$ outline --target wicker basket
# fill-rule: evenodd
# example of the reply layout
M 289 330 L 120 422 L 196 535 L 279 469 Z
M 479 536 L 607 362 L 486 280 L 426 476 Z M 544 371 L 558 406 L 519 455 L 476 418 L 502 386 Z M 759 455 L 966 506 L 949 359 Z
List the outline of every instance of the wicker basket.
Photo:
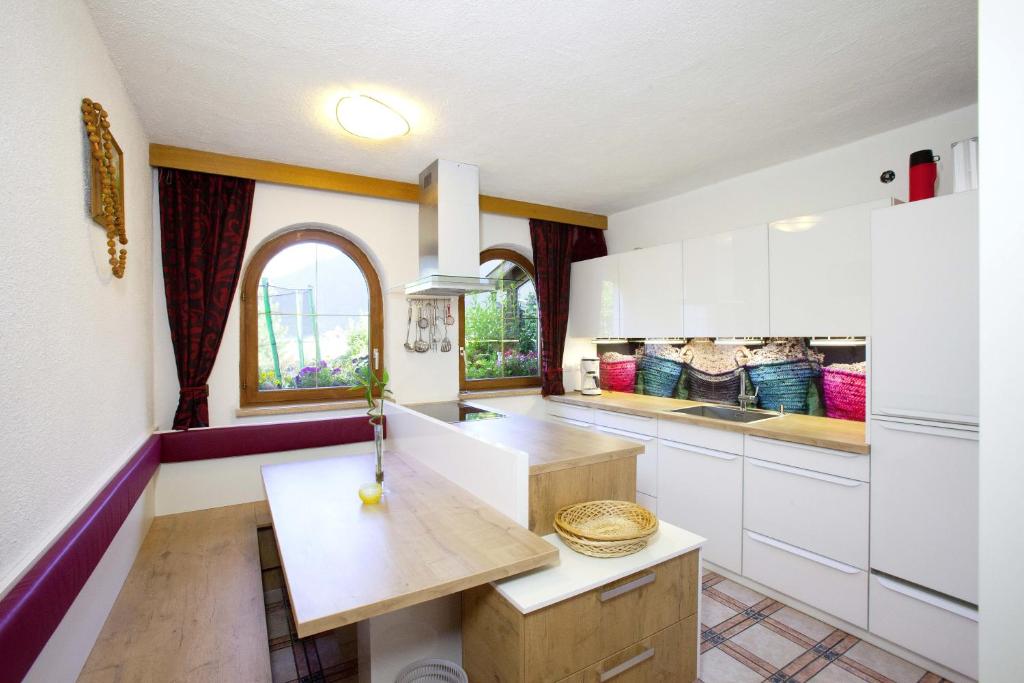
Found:
M 606 500 L 597 500 L 567 506 L 562 508 L 556 513 L 554 522 L 556 526 L 576 536 L 595 541 L 614 541 L 633 540 L 653 534 L 658 529 L 658 521 L 655 515 L 642 506 L 628 501 Z
M 615 541 L 596 541 L 575 535 L 563 529 L 556 522 L 555 530 L 566 545 L 571 549 L 579 553 L 593 557 L 602 558 L 610 558 L 626 556 L 638 552 L 647 546 L 650 536 L 635 539 Z
M 600 361 L 600 383 L 602 389 L 632 393 L 635 387 L 636 373 L 636 358 L 628 358 L 616 361 Z
M 780 410 L 780 406 L 784 406 L 786 412 L 795 413 L 806 413 L 808 409 L 807 396 L 809 384 L 820 372 L 819 366 L 806 359 L 799 359 L 747 367 L 751 381 L 757 389 L 759 406 L 769 410 Z
M 714 374 L 703 372 L 688 364 L 687 368 L 688 378 L 688 400 L 694 401 L 736 405 L 740 391 L 742 378 L 739 368 L 722 373 Z
M 644 355 L 641 359 L 639 364 L 643 382 L 644 394 L 662 397 L 669 397 L 674 396 L 678 382 L 683 370 L 683 365 L 679 362 L 659 357 Z
M 860 421 L 865 421 L 866 389 L 866 374 L 843 370 L 825 366 L 822 370 L 822 381 L 824 392 L 824 399 L 826 416 L 831 418 Z

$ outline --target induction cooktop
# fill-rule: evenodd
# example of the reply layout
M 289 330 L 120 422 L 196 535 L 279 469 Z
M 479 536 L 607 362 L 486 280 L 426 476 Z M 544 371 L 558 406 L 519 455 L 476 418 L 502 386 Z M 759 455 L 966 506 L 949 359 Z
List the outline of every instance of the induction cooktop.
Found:
M 430 403 L 408 406 L 410 409 L 447 423 L 454 423 L 502 418 L 506 415 L 470 405 L 460 401 Z

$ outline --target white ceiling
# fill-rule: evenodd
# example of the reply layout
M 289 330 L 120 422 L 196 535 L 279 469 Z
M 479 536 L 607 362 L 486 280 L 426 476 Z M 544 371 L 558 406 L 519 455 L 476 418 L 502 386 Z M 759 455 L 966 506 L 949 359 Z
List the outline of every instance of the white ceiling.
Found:
M 154 142 L 410 181 L 435 157 L 480 164 L 483 193 L 598 212 L 609 213 L 926 118 L 976 101 L 977 2 L 970 0 L 708 0 L 630 2 L 622 0 L 558 1 L 264 0 L 86 0 Z M 414 126 L 411 135 L 382 143 L 346 135 L 332 118 L 337 97 L 353 90 L 374 95 L 406 114 Z

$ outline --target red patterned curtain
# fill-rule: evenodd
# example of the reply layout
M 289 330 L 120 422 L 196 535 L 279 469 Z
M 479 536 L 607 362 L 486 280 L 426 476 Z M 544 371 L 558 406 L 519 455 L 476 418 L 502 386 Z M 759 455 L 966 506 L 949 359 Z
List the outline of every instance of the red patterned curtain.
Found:
M 167 309 L 180 389 L 179 400 L 173 423 L 175 431 L 208 426 L 208 379 L 220 346 L 228 314 L 240 276 L 250 220 L 255 184 L 253 180 L 170 169 L 159 169 L 159 194 L 163 271 Z
M 536 271 L 536 285 L 542 337 L 541 354 L 542 395 L 564 395 L 562 363 L 568 317 L 570 282 L 570 267 L 573 262 L 607 255 L 607 248 L 602 230 L 536 219 L 530 219 L 530 226 L 534 263 Z

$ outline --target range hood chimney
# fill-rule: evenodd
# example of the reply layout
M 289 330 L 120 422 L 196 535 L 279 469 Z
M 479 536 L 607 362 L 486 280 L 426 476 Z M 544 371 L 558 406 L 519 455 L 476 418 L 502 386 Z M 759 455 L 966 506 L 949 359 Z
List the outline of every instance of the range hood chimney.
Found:
M 479 168 L 474 165 L 437 159 L 419 174 L 419 221 L 418 238 L 420 278 L 404 286 L 406 295 L 443 296 L 457 296 L 469 292 L 494 290 L 494 281 L 480 277 Z

